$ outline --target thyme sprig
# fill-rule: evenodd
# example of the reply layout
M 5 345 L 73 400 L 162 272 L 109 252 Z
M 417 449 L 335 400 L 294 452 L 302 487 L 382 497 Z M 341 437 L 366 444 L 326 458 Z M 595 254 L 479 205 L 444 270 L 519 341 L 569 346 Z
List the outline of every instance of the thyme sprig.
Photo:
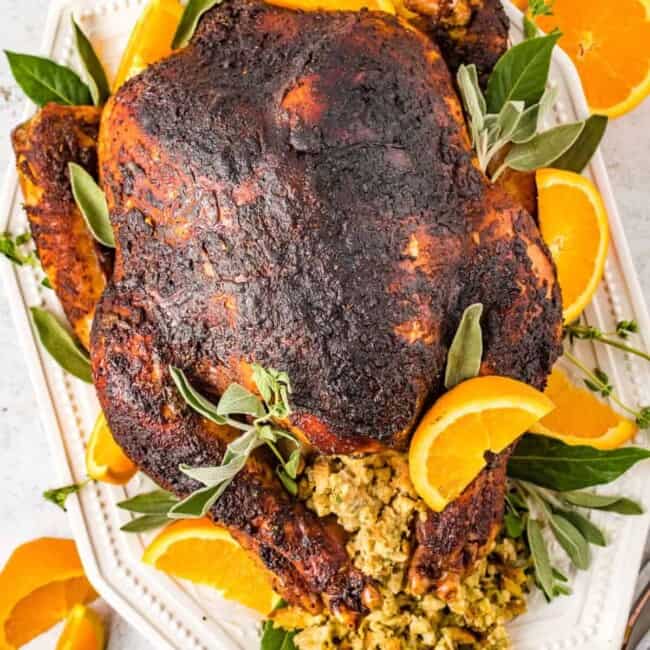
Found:
M 617 323 L 615 331 L 611 332 L 604 332 L 597 327 L 575 323 L 570 324 L 565 326 L 564 331 L 565 336 L 568 337 L 572 344 L 575 340 L 594 340 L 650 361 L 650 355 L 643 351 L 625 342 L 629 339 L 630 335 L 639 333 L 639 328 L 637 322 L 633 320 L 624 320 Z
M 646 406 L 636 409 L 626 404 L 616 393 L 607 374 L 601 369 L 597 367 L 591 370 L 574 355 L 565 348 L 563 356 L 584 375 L 583 380 L 586 387 L 593 392 L 610 399 L 618 405 L 623 410 L 632 416 L 639 428 L 644 429 L 650 428 L 650 406 Z

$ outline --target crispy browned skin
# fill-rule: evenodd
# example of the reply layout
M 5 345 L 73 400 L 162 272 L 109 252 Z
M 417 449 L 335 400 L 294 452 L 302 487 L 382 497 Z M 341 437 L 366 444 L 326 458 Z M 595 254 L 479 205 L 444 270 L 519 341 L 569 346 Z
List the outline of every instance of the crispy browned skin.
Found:
M 294 385 L 292 426 L 321 451 L 344 453 L 388 446 L 403 448 L 424 405 L 440 393 L 447 350 L 464 308 L 476 300 L 484 303 L 485 372 L 513 376 L 540 387 L 559 351 L 561 308 L 553 266 L 531 217 L 475 169 L 456 94 L 440 52 L 423 34 L 384 14 L 303 14 L 264 5 L 229 3 L 207 14 L 190 46 L 126 84 L 106 108 L 100 139 L 101 171 L 118 243 L 115 273 L 99 305 L 94 327 L 92 353 L 97 390 L 115 436 L 134 461 L 158 482 L 182 496 L 199 486 L 178 471 L 178 464 L 218 464 L 230 435 L 213 427 L 186 408 L 169 379 L 168 364 L 183 368 L 197 387 L 216 395 L 233 379 L 250 386 L 251 361 L 288 371 Z M 339 536 L 286 495 L 261 457 L 239 475 L 210 513 L 227 526 L 276 573 L 285 596 L 316 602 L 320 596 L 335 609 L 360 612 L 368 581 L 351 567 Z M 431 575 L 457 568 L 457 553 L 443 545 L 444 521 L 456 529 L 456 541 L 491 530 L 501 510 L 484 510 L 482 500 L 503 501 L 503 471 L 488 469 L 454 509 L 429 519 L 426 546 L 438 553 Z
M 105 287 L 105 277 L 110 271 L 110 256 L 95 243 L 72 197 L 67 166 L 70 161 L 79 164 L 93 175 L 97 176 L 97 158 L 96 145 L 101 110 L 93 107 L 74 107 L 49 104 L 42 109 L 29 121 L 15 129 L 12 135 L 18 173 L 31 230 L 43 268 L 61 302 L 66 315 L 78 337 L 85 347 L 89 347 L 90 329 L 95 307 Z

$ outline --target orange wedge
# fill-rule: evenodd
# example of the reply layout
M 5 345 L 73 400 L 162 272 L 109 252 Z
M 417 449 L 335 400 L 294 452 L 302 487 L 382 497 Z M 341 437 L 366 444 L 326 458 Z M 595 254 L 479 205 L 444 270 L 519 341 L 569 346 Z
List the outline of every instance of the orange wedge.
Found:
M 103 412 L 100 412 L 95 423 L 86 452 L 86 465 L 88 476 L 95 480 L 118 485 L 127 483 L 137 470 L 137 466 L 126 456 L 114 439 Z
M 650 93 L 650 0 L 554 0 L 551 4 L 553 15 L 537 17 L 537 26 L 547 32 L 557 28 L 563 33 L 558 45 L 571 57 L 577 68 L 592 112 L 613 117 L 619 116 L 633 109 Z
M 563 371 L 555 368 L 550 375 L 545 393 L 556 405 L 556 409 L 531 426 L 530 430 L 535 433 L 557 438 L 570 445 L 587 445 L 601 449 L 611 449 L 619 447 L 634 437 L 638 429 L 635 422 L 621 416 L 608 405 L 600 400 L 591 392 L 573 384 Z
M 149 65 L 167 56 L 172 52 L 171 43 L 183 12 L 183 7 L 179 0 L 150 0 L 143 11 L 132 32 L 118 69 L 113 85 L 114 92 L 126 81 L 142 71 Z
M 609 244 L 608 217 L 600 194 L 592 182 L 577 173 L 552 169 L 544 169 L 536 171 L 540 230 L 556 264 L 559 284 L 562 292 L 564 321 L 570 323 L 578 317 L 591 300 L 603 275 Z
M 270 574 L 257 559 L 243 549 L 227 530 L 205 518 L 180 521 L 169 526 L 159 534 L 147 548 L 143 556 L 143 561 L 173 576 L 215 588 L 226 598 L 240 602 L 266 616 L 273 610 L 278 598 L 273 590 Z
M 72 609 L 67 617 L 64 629 L 55 650 L 103 650 L 106 642 L 106 638 L 104 626 L 99 616 L 91 609 L 81 604 L 77 604 Z
M 95 599 L 97 594 L 85 576 L 74 542 L 66 539 L 40 538 L 24 544 L 15 549 L 0 574 L 0 649 L 11 650 L 20 647 L 47 630 L 64 618 L 76 603 L 86 603 Z
M 266 0 L 267 3 L 274 5 L 296 10 L 309 11 L 359 11 L 364 8 L 369 10 L 382 11 L 393 15 L 397 12 L 395 6 L 391 0 Z
M 486 451 L 500 452 L 554 408 L 552 401 L 545 395 L 524 383 L 500 376 L 485 376 L 462 382 L 437 400 L 424 417 L 416 431 L 409 450 L 410 476 L 416 491 L 432 510 L 439 512 L 458 496 L 486 465 L 484 457 Z

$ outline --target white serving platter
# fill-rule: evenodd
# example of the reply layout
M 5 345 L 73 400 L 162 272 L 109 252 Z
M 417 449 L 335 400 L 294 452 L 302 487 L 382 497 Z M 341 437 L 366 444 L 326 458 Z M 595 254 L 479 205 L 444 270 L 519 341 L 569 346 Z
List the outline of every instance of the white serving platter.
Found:
M 150 535 L 128 535 L 118 530 L 129 518 L 115 503 L 147 488 L 147 480 L 138 476 L 126 488 L 101 484 L 89 485 L 69 506 L 71 524 L 88 577 L 107 601 L 159 648 L 179 650 L 258 650 L 259 618 L 241 606 L 221 599 L 214 591 L 168 578 L 138 561 Z M 531 595 L 528 613 L 509 626 L 515 650 L 613 650 L 620 647 L 650 519 L 650 514 L 632 518 L 594 512 L 594 521 L 605 530 L 611 544 L 595 551 L 591 570 L 572 576 L 573 595 L 547 605 L 538 593 Z M 0 264 L 1 272 L 38 401 L 41 418 L 50 440 L 51 451 L 61 485 L 85 479 L 84 449 L 98 409 L 93 388 L 63 372 L 39 346 L 29 322 L 28 306 L 40 305 L 62 314 L 53 292 L 41 287 L 39 271 Z M 144 0 L 54 0 L 51 4 L 41 53 L 76 67 L 70 27 L 70 13 L 74 13 L 108 67 L 114 69 Z M 619 319 L 637 319 L 646 338 L 640 344 L 650 350 L 650 322 L 603 162 L 598 152 L 587 172 L 600 189 L 609 212 L 612 242 L 604 280 L 586 314 L 588 322 L 610 331 Z M 622 353 L 581 341 L 576 352 L 588 365 L 600 365 L 611 377 L 623 399 L 630 404 L 650 404 L 650 365 Z M 567 56 L 556 48 L 550 81 L 560 89 L 554 120 L 561 123 L 588 116 L 588 109 L 576 70 Z M 18 233 L 28 228 L 14 169 L 8 171 L 0 204 L 0 229 Z M 650 491 L 646 485 L 647 466 L 634 469 L 609 488 L 640 500 L 650 509 Z M 506 0 L 514 41 L 521 39 L 521 14 Z M 31 115 L 34 109 L 28 105 L 24 117 Z M 635 443 L 646 444 L 643 433 Z

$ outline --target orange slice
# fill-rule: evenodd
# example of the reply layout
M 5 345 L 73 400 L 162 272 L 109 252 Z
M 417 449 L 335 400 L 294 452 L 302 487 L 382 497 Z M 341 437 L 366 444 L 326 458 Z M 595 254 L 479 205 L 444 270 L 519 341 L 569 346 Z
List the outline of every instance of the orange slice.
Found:
M 559 284 L 562 292 L 564 321 L 570 323 L 578 317 L 591 300 L 603 275 L 609 244 L 608 217 L 600 194 L 592 182 L 577 173 L 551 169 L 543 169 L 536 172 L 540 230 L 556 264 Z
M 438 399 L 422 420 L 415 433 L 409 451 L 410 476 L 416 491 L 433 511 L 441 511 L 464 490 L 485 466 L 485 451 L 500 452 L 552 410 L 554 405 L 548 397 L 526 384 L 505 377 L 485 376 L 462 382 Z
M 216 525 L 206 518 L 180 521 L 169 526 L 159 534 L 147 548 L 143 556 L 143 561 L 173 576 L 215 588 L 226 598 L 238 601 L 266 616 L 273 610 L 278 598 L 273 590 L 270 574 L 258 560 L 241 547 L 226 529 Z
M 67 617 L 65 626 L 61 636 L 56 646 L 56 650 L 101 650 L 105 647 L 106 639 L 104 626 L 99 616 L 91 609 L 81 604 L 77 604 L 72 608 Z
M 138 20 L 132 32 L 118 69 L 113 85 L 114 92 L 126 81 L 142 71 L 149 65 L 167 56 L 172 52 L 171 43 L 183 12 L 183 7 L 179 0 L 150 0 Z
M 266 0 L 268 4 L 274 5 L 296 10 L 309 11 L 359 11 L 364 8 L 369 10 L 382 11 L 393 15 L 397 12 L 395 6 L 391 0 Z
M 553 15 L 537 17 L 536 21 L 539 27 L 548 33 L 557 27 L 563 33 L 559 43 L 575 64 L 583 84 L 589 105 L 593 113 L 616 117 L 634 109 L 650 92 L 650 0 L 555 0 L 551 3 Z
M 118 485 L 127 483 L 137 470 L 137 466 L 126 456 L 114 439 L 103 412 L 100 412 L 95 423 L 86 452 L 86 465 L 88 476 L 95 480 Z
M 75 604 L 93 601 L 98 596 L 85 576 L 74 542 L 66 539 L 40 538 L 24 544 L 15 549 L 0 574 L 0 649 L 11 650 L 20 647 L 47 630 L 65 617 Z
M 556 405 L 556 409 L 529 428 L 532 432 L 560 439 L 570 445 L 587 445 L 601 449 L 611 449 L 616 448 L 633 438 L 638 429 L 634 422 L 621 416 L 608 405 L 598 399 L 592 392 L 572 384 L 564 372 L 555 368 L 550 375 L 545 393 Z

